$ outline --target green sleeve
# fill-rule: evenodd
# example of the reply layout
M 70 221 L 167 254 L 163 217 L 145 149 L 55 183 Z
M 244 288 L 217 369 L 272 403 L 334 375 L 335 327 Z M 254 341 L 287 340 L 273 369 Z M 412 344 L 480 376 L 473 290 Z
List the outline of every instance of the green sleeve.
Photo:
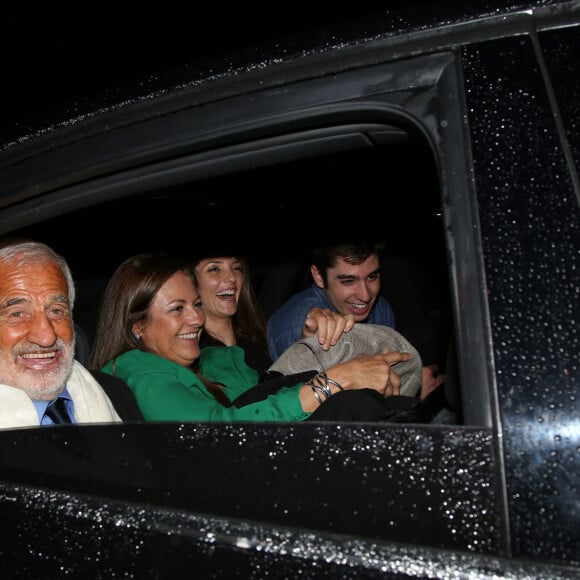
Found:
M 214 347 L 206 347 L 202 349 L 199 363 L 201 375 L 211 381 L 220 383 L 226 386 L 224 392 L 231 402 L 243 393 L 258 383 L 259 379 L 259 373 L 254 369 L 248 366 L 245 361 L 245 354 L 243 349 L 238 346 L 216 346 Z
M 299 394 L 300 384 L 290 388 L 285 388 L 263 400 L 240 408 L 232 407 L 225 407 L 217 401 L 193 371 L 154 354 L 133 350 L 117 357 L 114 366 L 108 362 L 101 370 L 122 378 L 132 391 L 146 420 L 153 421 L 220 421 L 224 422 L 247 421 L 300 421 L 306 419 L 310 414 L 303 411 L 300 403 Z
M 138 373 L 133 373 L 125 379 L 134 394 L 138 404 L 145 419 L 149 421 L 203 421 L 214 414 L 214 409 L 221 406 L 208 392 L 204 393 L 203 387 L 196 389 L 195 385 L 187 386 L 178 380 L 174 374 L 160 371 L 149 371 Z
M 298 394 L 299 386 L 284 389 L 262 401 L 239 408 L 222 406 L 202 385 L 185 386 L 170 374 L 159 372 L 132 374 L 127 381 L 137 400 L 139 406 L 146 420 L 153 421 L 218 421 L 222 422 L 249 421 L 259 422 L 278 421 L 302 421 L 310 415 L 302 410 Z

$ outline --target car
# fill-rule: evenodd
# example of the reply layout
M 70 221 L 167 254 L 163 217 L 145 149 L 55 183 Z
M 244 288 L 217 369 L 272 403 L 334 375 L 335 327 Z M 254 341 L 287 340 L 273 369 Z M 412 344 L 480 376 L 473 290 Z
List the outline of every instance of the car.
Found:
M 285 8 L 276 24 L 229 7 L 214 17 L 229 21 L 223 44 L 212 41 L 212 26 L 178 62 L 159 59 L 124 79 L 117 69 L 97 90 L 84 83 L 53 88 L 60 99 L 29 93 L 4 110 L 5 129 L 0 146 L 0 234 L 44 240 L 69 260 L 77 286 L 76 321 L 92 339 L 101 293 L 110 275 L 124 258 L 142 251 L 193 252 L 218 240 L 248 256 L 258 301 L 268 315 L 308 282 L 308 247 L 322 239 L 380 234 L 386 241 L 382 290 L 393 304 L 401 332 L 413 342 L 421 340 L 426 321 L 439 321 L 437 339 L 446 353 L 446 395 L 455 420 L 436 423 L 135 423 L 1 430 L 0 549 L 4 577 L 177 578 L 580 578 L 579 416 L 580 162 L 580 2 L 554 1 L 408 2 L 316 9 L 310 14 Z

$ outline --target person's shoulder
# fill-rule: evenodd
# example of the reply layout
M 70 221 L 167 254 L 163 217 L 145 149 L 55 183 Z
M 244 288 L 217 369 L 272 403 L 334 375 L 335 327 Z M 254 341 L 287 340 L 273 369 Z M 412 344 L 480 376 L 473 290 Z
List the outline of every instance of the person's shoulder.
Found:
M 392 308 L 390 303 L 387 298 L 383 297 L 385 296 L 380 295 L 377 299 L 377 305 L 382 307 L 385 308 L 391 309 Z
M 113 387 L 117 385 L 123 386 L 127 386 L 126 382 L 117 376 L 111 374 L 102 370 L 87 369 L 92 375 L 99 384 L 107 391 L 107 387 Z
M 143 421 L 144 418 L 139 408 L 134 395 L 126 382 L 121 378 L 99 370 L 91 370 L 89 371 L 105 392 L 113 404 L 115 409 L 123 421 Z
M 390 326 L 394 321 L 394 311 L 389 301 L 384 296 L 379 296 L 374 306 L 369 319 L 369 322 L 376 324 Z
M 276 311 L 271 315 L 270 320 L 275 317 L 277 318 L 282 316 L 285 317 L 290 315 L 295 316 L 297 311 L 302 311 L 307 312 L 313 307 L 317 306 L 324 307 L 327 302 L 326 296 L 323 290 L 319 289 L 314 283 L 308 287 L 293 295 Z
M 223 345 L 217 345 L 215 346 L 208 346 L 201 349 L 200 354 L 200 360 L 201 362 L 209 360 L 229 358 L 233 356 L 244 357 L 244 348 L 240 345 L 233 345 L 229 346 Z
M 154 353 L 146 352 L 139 349 L 132 349 L 116 357 L 113 363 L 109 363 L 102 370 L 111 374 L 118 374 L 115 372 L 111 373 L 110 370 L 114 368 L 122 371 L 120 375 L 126 375 L 159 371 L 166 372 L 174 371 L 181 366 L 176 363 Z
M 284 306 L 288 305 L 292 305 L 296 304 L 301 303 L 306 300 L 309 300 L 317 296 L 316 290 L 319 290 L 315 284 L 311 284 L 311 285 L 304 289 L 292 295 L 287 301 Z

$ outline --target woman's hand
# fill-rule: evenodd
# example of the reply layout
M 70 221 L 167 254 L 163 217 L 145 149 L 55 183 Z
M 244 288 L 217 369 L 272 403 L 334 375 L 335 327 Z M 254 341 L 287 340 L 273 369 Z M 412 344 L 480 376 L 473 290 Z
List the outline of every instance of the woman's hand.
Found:
M 319 342 L 323 350 L 329 350 L 330 347 L 336 344 L 343 332 L 348 332 L 354 327 L 354 316 L 350 314 L 345 316 L 332 310 L 315 307 L 310 310 L 303 325 L 302 336 L 304 338 L 312 336 L 316 334 Z
M 331 395 L 338 393 L 341 389 L 349 390 L 369 388 L 377 391 L 385 397 L 392 396 L 400 394 L 400 377 L 391 369 L 391 365 L 411 359 L 411 353 L 391 352 L 385 352 L 379 354 L 359 356 L 346 362 L 340 363 L 331 367 L 326 371 L 327 381 L 322 378 L 317 384 L 326 383 Z M 299 394 L 303 410 L 311 413 L 326 399 L 325 395 L 316 396 L 313 392 L 311 381 L 302 385 Z M 313 381 L 317 381 L 316 376 Z
M 345 389 L 355 389 L 370 388 L 377 391 L 386 397 L 400 394 L 401 379 L 390 367 L 395 364 L 410 359 L 411 354 L 393 351 L 374 355 L 368 355 L 357 357 L 349 361 L 335 365 L 327 370 L 328 377 L 339 383 Z

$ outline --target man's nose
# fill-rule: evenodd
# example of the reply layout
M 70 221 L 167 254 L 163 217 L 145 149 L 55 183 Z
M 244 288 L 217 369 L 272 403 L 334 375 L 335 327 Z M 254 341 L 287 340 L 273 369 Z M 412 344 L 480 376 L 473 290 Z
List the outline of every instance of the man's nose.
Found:
M 52 346 L 56 341 L 58 336 L 54 328 L 53 324 L 48 318 L 45 313 L 36 313 L 32 318 L 27 335 L 28 340 L 33 343 L 42 346 Z
M 368 302 L 372 298 L 372 294 L 367 284 L 363 282 L 359 284 L 357 291 L 357 297 L 363 301 Z

